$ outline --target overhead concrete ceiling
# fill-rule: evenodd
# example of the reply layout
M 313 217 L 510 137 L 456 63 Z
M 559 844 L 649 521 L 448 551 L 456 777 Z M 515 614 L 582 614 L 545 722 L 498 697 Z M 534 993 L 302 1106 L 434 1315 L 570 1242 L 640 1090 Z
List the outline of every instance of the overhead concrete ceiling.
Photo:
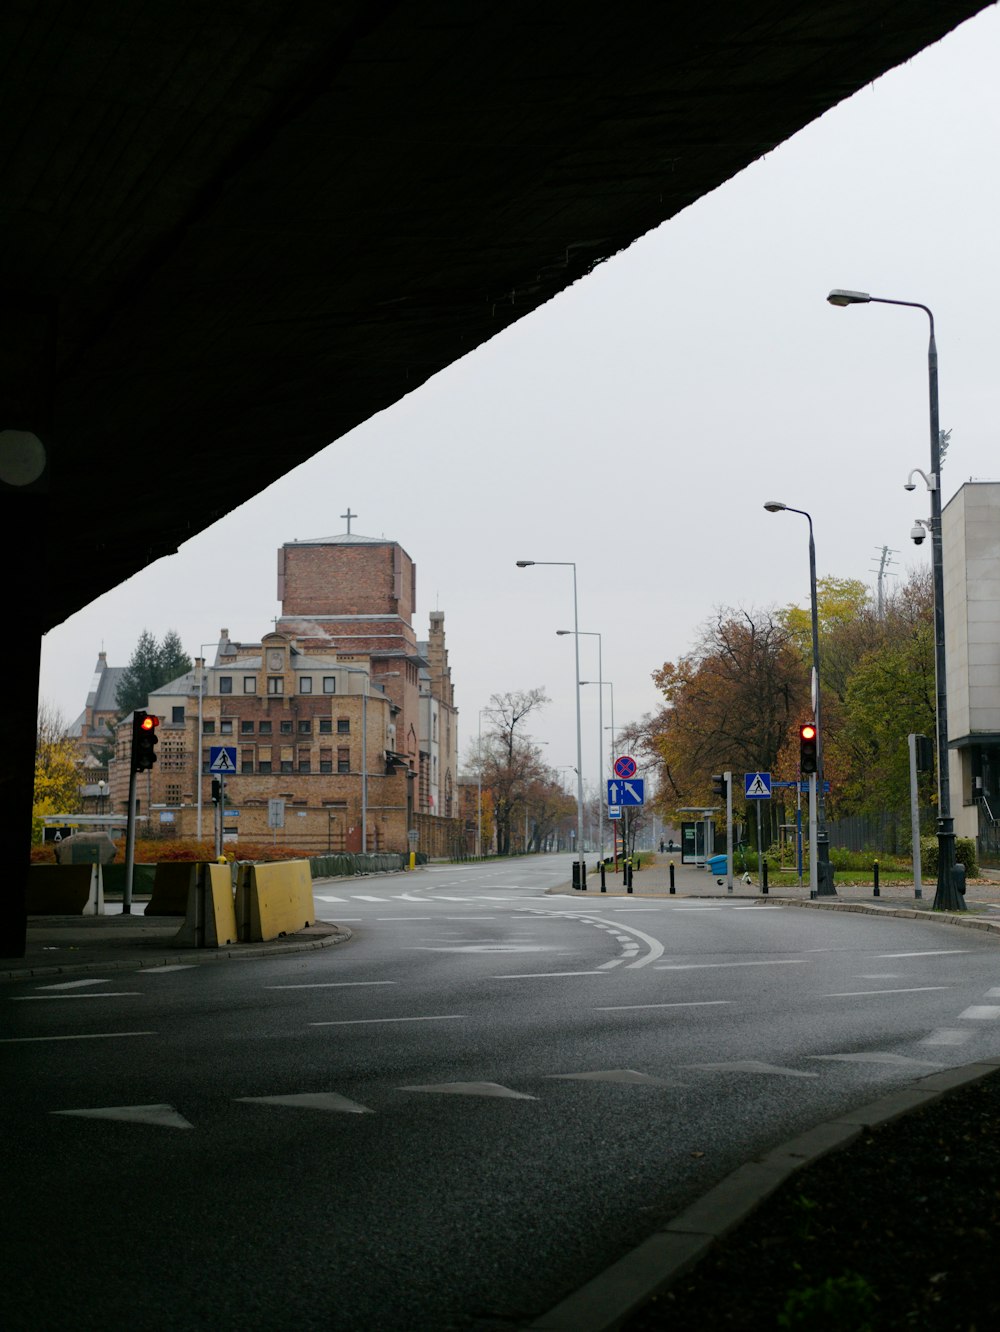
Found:
M 410 0 L 11 0 L 0 15 L 0 282 L 4 307 L 0 348 L 3 427 L 35 432 L 47 447 L 48 469 L 32 487 L 3 491 L 4 522 L 26 517 L 41 530 L 33 588 L 41 629 L 48 628 L 194 534 L 727 179 L 833 105 L 987 6 L 972 0 L 843 0 L 821 4 L 735 0 L 683 7 L 665 0 Z M 147 523 L 130 502 L 140 484 L 155 493 Z

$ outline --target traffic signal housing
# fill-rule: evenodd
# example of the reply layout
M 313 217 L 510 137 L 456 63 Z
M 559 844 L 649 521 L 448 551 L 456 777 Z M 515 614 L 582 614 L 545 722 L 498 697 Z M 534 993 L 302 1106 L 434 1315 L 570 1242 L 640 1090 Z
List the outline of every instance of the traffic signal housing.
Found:
M 211 798 L 214 803 L 219 803 L 221 796 L 221 779 L 218 777 L 213 777 L 211 783 Z
M 158 743 L 157 728 L 160 720 L 158 716 L 138 709 L 133 715 L 133 722 L 131 756 L 131 769 L 136 772 L 152 769 L 157 760 L 156 747 Z
M 717 797 L 723 801 L 727 801 L 728 789 L 727 780 L 725 774 L 714 774 L 712 778 L 713 795 Z
M 818 728 L 812 722 L 801 724 L 799 728 L 800 752 L 800 773 L 807 775 L 818 772 L 818 758 L 817 754 L 818 736 Z

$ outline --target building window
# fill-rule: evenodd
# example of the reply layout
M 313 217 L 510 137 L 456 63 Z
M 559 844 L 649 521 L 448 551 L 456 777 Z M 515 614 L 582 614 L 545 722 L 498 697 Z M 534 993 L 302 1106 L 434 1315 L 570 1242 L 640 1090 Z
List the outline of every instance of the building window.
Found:
M 241 734 L 253 734 L 254 728 L 254 722 L 251 720 L 241 720 L 240 727 Z
M 350 751 L 349 747 L 338 748 L 337 755 L 337 771 L 341 773 L 350 772 Z
M 293 761 L 290 759 L 282 759 L 280 767 L 280 771 L 283 773 L 291 773 L 293 770 Z
M 215 734 L 215 720 L 204 720 L 202 726 L 202 734 Z
M 301 734 L 311 734 L 312 728 L 311 719 L 300 719 L 298 723 L 298 732 Z
M 350 721 L 346 718 L 339 718 L 337 721 L 337 734 L 350 734 Z
M 272 765 L 270 760 L 263 760 L 259 762 L 258 768 L 258 772 L 263 775 L 271 774 L 272 769 Z
M 298 686 L 300 694 L 311 694 L 313 691 L 313 682 L 312 677 L 300 677 Z
M 336 678 L 332 676 L 323 676 L 323 694 L 334 694 L 336 691 Z
M 326 773 L 332 773 L 333 769 L 332 759 L 320 759 L 319 770 L 321 774 Z
M 172 707 L 171 714 L 172 712 L 171 719 L 174 724 L 183 724 L 185 720 L 185 710 L 183 705 L 178 707 Z
M 243 679 L 243 690 L 244 694 L 255 694 L 257 681 L 255 676 L 245 676 Z
M 244 755 L 241 760 L 241 773 L 245 775 L 252 775 L 254 771 L 254 765 L 251 751 L 244 751 Z M 251 755 L 249 758 L 245 755 L 249 752 Z
M 232 694 L 232 676 L 220 676 L 218 681 L 220 694 Z
M 284 681 L 282 676 L 269 676 L 267 680 L 268 695 L 279 695 L 283 694 L 283 687 Z
M 291 734 L 293 730 L 293 724 L 291 720 L 282 720 L 280 723 L 280 734 Z
M 333 727 L 332 718 L 319 718 L 319 732 L 322 734 L 328 734 L 332 733 Z
M 220 733 L 224 735 L 233 735 L 233 720 L 222 720 L 220 723 Z
M 272 722 L 268 720 L 266 721 L 262 720 L 259 724 L 259 735 L 272 734 Z
M 298 771 L 301 773 L 311 773 L 311 751 L 306 748 L 298 750 Z

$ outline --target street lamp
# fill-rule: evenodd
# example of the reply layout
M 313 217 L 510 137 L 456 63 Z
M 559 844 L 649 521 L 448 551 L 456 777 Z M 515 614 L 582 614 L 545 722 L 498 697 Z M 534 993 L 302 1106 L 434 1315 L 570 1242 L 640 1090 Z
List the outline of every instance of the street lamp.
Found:
M 953 821 L 950 810 L 950 786 L 947 715 L 947 688 L 945 642 L 943 558 L 941 520 L 941 438 L 939 421 L 938 364 L 933 312 L 922 303 L 875 297 L 863 292 L 835 289 L 827 297 L 829 303 L 838 306 L 874 303 L 921 309 L 929 319 L 928 370 L 930 438 L 930 475 L 924 478 L 931 497 L 930 531 L 932 548 L 933 597 L 935 643 L 938 803 L 937 835 L 938 839 L 938 863 L 936 892 L 933 904 L 935 910 L 965 911 L 967 906 L 955 880 L 955 842 Z
M 99 817 L 103 817 L 104 811 L 104 799 L 108 784 L 104 779 L 99 779 L 97 783 L 98 789 L 98 809 Z
M 598 638 L 599 694 L 599 769 L 600 780 L 604 778 L 603 739 L 603 686 L 602 647 L 602 637 L 600 633 L 595 631 L 579 631 L 579 636 L 594 636 Z M 599 850 L 602 861 L 604 856 L 604 835 L 603 800 L 599 798 Z M 563 630 L 558 630 L 556 635 L 563 636 L 571 634 L 575 631 Z M 592 683 L 588 681 L 579 681 L 580 686 Z
M 823 758 L 824 744 L 821 713 L 816 560 L 812 518 L 809 513 L 772 499 L 763 505 L 767 512 L 792 512 L 806 517 L 809 527 L 809 546 L 812 652 L 813 660 L 811 696 L 817 735 L 816 742 L 817 757 L 816 788 L 817 840 L 815 861 L 816 865 L 816 896 L 837 895 L 830 869 L 829 854 L 829 841 L 825 822 L 824 767 Z
M 565 567 L 572 567 L 573 573 L 575 667 L 577 768 L 577 793 L 578 807 L 576 853 L 578 867 L 578 887 L 585 888 L 585 862 L 581 858 L 583 854 L 583 797 L 581 711 L 579 646 L 577 581 L 576 562 L 552 561 L 518 560 L 516 565 L 520 568 L 542 565 Z
M 477 758 L 477 768 L 478 772 L 477 787 L 477 858 L 482 858 L 482 764 L 481 741 L 482 735 L 481 726 L 482 714 L 489 709 L 480 709 L 478 715 Z

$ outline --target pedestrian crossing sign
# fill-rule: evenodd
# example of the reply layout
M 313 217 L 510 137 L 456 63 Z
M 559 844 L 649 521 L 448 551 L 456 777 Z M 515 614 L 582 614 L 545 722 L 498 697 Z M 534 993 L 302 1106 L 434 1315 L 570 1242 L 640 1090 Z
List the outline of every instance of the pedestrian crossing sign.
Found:
M 236 772 L 236 748 L 225 746 L 211 746 L 210 751 L 209 771 L 213 773 L 231 774 Z
M 745 798 L 752 799 L 766 799 L 771 797 L 771 774 L 767 772 L 745 773 Z

